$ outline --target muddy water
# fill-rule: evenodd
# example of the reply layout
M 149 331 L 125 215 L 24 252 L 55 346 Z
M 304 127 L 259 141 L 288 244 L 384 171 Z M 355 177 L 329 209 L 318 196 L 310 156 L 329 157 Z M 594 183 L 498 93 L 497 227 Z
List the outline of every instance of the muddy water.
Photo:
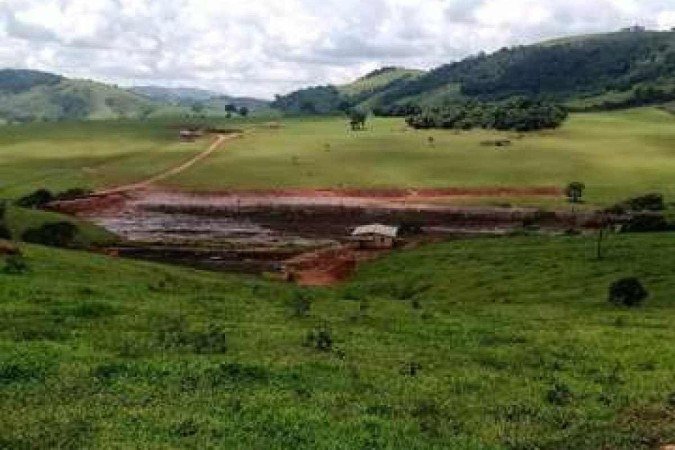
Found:
M 147 190 L 130 193 L 123 196 L 91 198 L 56 206 L 61 210 L 77 214 L 95 222 L 122 237 L 125 244 L 111 250 L 121 255 L 219 270 L 256 273 L 280 270 L 284 261 L 297 255 L 335 246 L 348 241 L 351 230 L 358 225 L 377 223 L 396 225 L 432 236 L 500 235 L 521 229 L 525 226 L 559 231 L 571 228 L 594 228 L 597 217 L 593 214 L 546 213 L 528 208 L 497 208 L 449 206 L 430 202 L 428 197 L 398 197 L 391 195 L 379 197 L 339 195 L 333 192 L 318 191 L 310 195 L 301 192 L 279 193 L 231 193 L 198 195 Z
M 306 252 L 337 245 L 337 240 L 325 238 L 310 238 L 269 228 L 246 219 L 226 216 L 207 217 L 191 214 L 172 214 L 138 208 L 119 214 L 101 214 L 89 219 L 122 238 L 124 243 L 108 250 L 121 256 L 154 261 L 166 262 L 200 268 L 223 271 L 247 273 L 277 272 L 281 270 L 283 261 Z

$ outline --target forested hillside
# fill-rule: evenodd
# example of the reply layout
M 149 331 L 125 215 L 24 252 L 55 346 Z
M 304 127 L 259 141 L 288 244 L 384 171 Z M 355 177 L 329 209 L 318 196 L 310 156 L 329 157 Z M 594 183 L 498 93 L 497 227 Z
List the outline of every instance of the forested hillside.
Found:
M 424 72 L 416 70 L 393 67 L 384 67 L 368 74 L 351 83 L 339 86 L 328 85 L 311 87 L 294 92 L 284 96 L 277 96 L 272 106 L 285 112 L 295 114 L 325 114 L 348 109 L 353 106 L 368 102 L 372 98 L 394 86 L 419 77 Z
M 560 39 L 535 45 L 504 48 L 492 54 L 479 54 L 415 76 L 394 79 L 387 85 L 378 87 L 366 96 L 351 96 L 330 87 L 320 88 L 320 93 L 337 95 L 330 104 L 344 107 L 364 107 L 386 113 L 401 110 L 401 106 L 437 106 L 458 101 L 475 100 L 490 102 L 516 97 L 527 97 L 565 103 L 575 109 L 609 109 L 665 102 L 675 99 L 675 32 L 624 31 L 615 33 Z M 294 93 L 277 100 L 276 105 L 284 110 L 285 99 L 303 97 L 303 112 L 311 112 L 317 88 Z M 317 112 L 325 112 L 323 107 Z

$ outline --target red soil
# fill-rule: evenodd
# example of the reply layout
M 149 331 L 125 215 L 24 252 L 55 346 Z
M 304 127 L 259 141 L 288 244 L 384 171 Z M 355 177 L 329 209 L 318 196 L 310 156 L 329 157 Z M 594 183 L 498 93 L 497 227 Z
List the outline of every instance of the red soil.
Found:
M 351 276 L 356 269 L 358 263 L 374 259 L 386 253 L 386 251 L 375 251 L 359 250 L 347 245 L 339 246 L 300 255 L 285 262 L 285 270 L 289 280 L 303 286 L 329 286 L 342 282 Z
M 244 197 L 251 196 L 325 198 L 338 198 L 342 197 L 349 198 L 384 199 L 392 200 L 399 199 L 429 199 L 449 197 L 487 197 L 498 196 L 521 197 L 556 197 L 564 194 L 561 188 L 553 186 L 512 187 L 503 186 L 486 186 L 482 187 L 456 187 L 434 188 L 300 188 L 266 189 L 229 190 L 203 194 L 217 196 L 233 196 Z

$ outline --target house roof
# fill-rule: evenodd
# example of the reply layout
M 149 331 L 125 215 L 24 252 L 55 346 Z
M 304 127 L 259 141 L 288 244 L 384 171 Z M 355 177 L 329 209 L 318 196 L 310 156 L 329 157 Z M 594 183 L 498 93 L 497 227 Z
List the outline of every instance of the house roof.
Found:
M 379 235 L 393 238 L 397 237 L 399 229 L 398 227 L 390 226 L 379 224 L 372 224 L 368 225 L 360 226 L 353 231 L 352 236 L 375 235 Z

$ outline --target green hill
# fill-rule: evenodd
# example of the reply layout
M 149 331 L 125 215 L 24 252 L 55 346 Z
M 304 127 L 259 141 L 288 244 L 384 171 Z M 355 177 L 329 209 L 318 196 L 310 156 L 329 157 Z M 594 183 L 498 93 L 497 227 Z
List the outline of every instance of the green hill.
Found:
M 675 32 L 623 31 L 615 33 L 571 37 L 544 42 L 536 45 L 505 48 L 489 55 L 484 53 L 416 75 L 395 78 L 388 83 L 381 83 L 367 95 L 351 96 L 350 89 L 335 89 L 340 98 L 332 104 L 348 103 L 348 107 L 358 106 L 390 111 L 401 105 L 432 106 L 449 102 L 473 99 L 484 101 L 498 101 L 518 96 L 541 98 L 565 103 L 576 109 L 608 109 L 660 103 L 675 99 Z M 312 91 L 304 91 L 304 103 L 310 104 Z M 298 97 L 300 93 L 293 93 L 286 97 Z M 284 101 L 278 101 L 277 106 L 284 107 Z
M 403 80 L 411 80 L 421 76 L 424 72 L 419 70 L 394 67 L 384 67 L 384 68 L 376 70 L 362 77 L 351 83 L 339 86 L 338 89 L 342 94 L 351 97 L 357 97 L 365 95 L 370 96 L 395 82 L 399 82 Z
M 150 101 L 118 87 L 87 80 L 75 80 L 40 72 L 20 70 L 2 70 L 0 74 L 0 118 L 7 122 L 28 122 L 38 120 L 56 121 L 63 120 L 105 119 L 129 117 L 142 117 L 148 115 L 158 107 Z
M 454 241 L 396 254 L 364 266 L 353 280 L 335 289 L 305 289 L 248 278 L 203 272 L 24 245 L 28 271 L 22 274 L 4 273 L 5 262 L 0 256 L 0 394 L 0 449 L 92 448 L 421 449 L 652 449 L 675 439 L 673 372 L 675 368 L 674 329 L 675 250 L 672 234 L 612 236 L 605 261 L 594 260 L 595 237 L 531 237 Z M 639 276 L 651 294 L 643 308 L 617 308 L 607 302 L 608 285 L 623 276 Z
M 225 116 L 225 105 L 234 104 L 237 108 L 246 107 L 250 111 L 258 111 L 267 107 L 267 102 L 252 98 L 229 97 L 213 92 L 194 89 L 176 89 L 157 87 L 124 88 L 88 80 L 70 79 L 61 76 L 43 72 L 27 70 L 4 69 L 0 71 L 0 123 L 76 120 L 93 120 L 188 115 Z M 198 110 L 193 107 L 197 102 L 200 106 Z
M 235 97 L 226 95 L 216 92 L 207 90 L 191 88 L 170 88 L 154 86 L 141 86 L 129 88 L 129 91 L 147 98 L 156 102 L 165 103 L 182 106 L 191 106 L 197 103 L 202 104 L 205 108 L 224 111 L 225 106 L 229 104 L 239 108 L 244 107 L 252 111 L 260 110 L 267 107 L 268 103 L 267 101 L 250 97 Z
M 291 114 L 325 114 L 343 110 L 351 106 L 360 105 L 366 108 L 372 99 L 393 86 L 415 79 L 424 72 L 417 70 L 393 67 L 386 67 L 372 72 L 351 83 L 338 86 L 329 85 L 312 87 L 293 92 L 284 96 L 278 96 L 271 106 Z

